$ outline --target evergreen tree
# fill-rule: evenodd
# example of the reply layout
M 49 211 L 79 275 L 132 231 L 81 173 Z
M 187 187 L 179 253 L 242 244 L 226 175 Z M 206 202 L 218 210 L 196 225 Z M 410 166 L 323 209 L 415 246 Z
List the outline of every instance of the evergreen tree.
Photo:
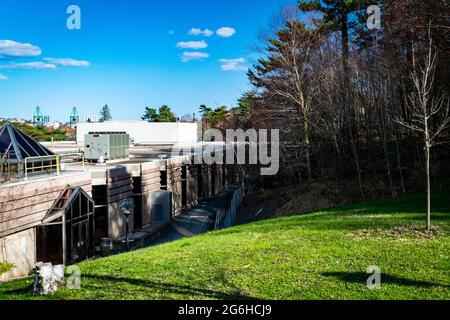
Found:
M 112 119 L 111 110 L 108 106 L 106 103 L 100 111 L 100 122 L 111 121 Z
M 171 110 L 169 106 L 165 105 L 164 105 L 160 107 L 158 111 L 156 109 L 152 108 L 146 107 L 145 113 L 141 118 L 142 120 L 146 120 L 149 122 L 176 122 L 177 120 L 175 115 Z
M 171 110 L 169 106 L 165 105 L 162 105 L 159 110 L 159 114 L 157 118 L 158 121 L 156 122 L 176 122 L 177 120 L 175 115 Z
M 307 12 L 319 12 L 324 16 L 319 20 L 315 20 L 321 30 L 325 32 L 341 32 L 342 54 L 344 70 L 348 70 L 349 49 L 350 35 L 360 22 L 361 13 L 366 10 L 368 6 L 376 2 L 373 0 L 300 0 L 298 5 L 301 10 Z
M 218 128 L 221 123 L 226 120 L 229 113 L 227 108 L 226 106 L 222 106 L 215 109 L 210 108 L 205 105 L 201 105 L 200 108 L 200 113 L 202 116 L 203 123 L 204 127 L 204 131 L 210 128 Z
M 153 108 L 146 107 L 145 113 L 141 118 L 142 120 L 146 120 L 149 122 L 157 122 L 157 118 L 158 114 L 157 110 Z
M 237 106 L 233 110 L 236 119 L 236 123 L 240 128 L 245 129 L 249 127 L 250 125 L 252 114 L 252 110 L 256 104 L 257 96 L 255 91 L 248 91 L 243 94 L 237 101 Z
M 100 112 L 100 122 L 111 121 L 112 119 L 111 111 L 108 105 L 106 104 L 107 105 L 103 106 Z

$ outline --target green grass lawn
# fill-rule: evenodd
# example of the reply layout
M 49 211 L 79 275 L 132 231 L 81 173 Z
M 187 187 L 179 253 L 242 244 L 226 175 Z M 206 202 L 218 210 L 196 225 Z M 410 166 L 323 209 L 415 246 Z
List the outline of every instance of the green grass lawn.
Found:
M 425 199 L 420 195 L 410 195 L 399 200 L 387 200 L 335 208 L 312 213 L 259 222 L 232 228 L 108 258 L 79 264 L 82 272 L 82 288 L 78 290 L 63 289 L 49 299 L 391 299 L 450 299 L 450 189 L 434 192 L 432 220 L 434 224 L 433 235 L 427 236 L 423 232 L 425 217 L 420 211 L 425 207 Z M 0 285 L 0 299 L 31 299 L 32 278 Z M 381 289 L 369 290 L 366 285 L 368 276 L 365 271 L 372 264 L 382 269 Z

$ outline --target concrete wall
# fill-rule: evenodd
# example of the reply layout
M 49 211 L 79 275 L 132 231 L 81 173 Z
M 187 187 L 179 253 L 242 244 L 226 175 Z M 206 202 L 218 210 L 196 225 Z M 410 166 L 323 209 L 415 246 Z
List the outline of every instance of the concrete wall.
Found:
M 197 206 L 198 204 L 199 197 L 198 196 L 198 171 L 197 166 L 193 163 L 192 159 L 188 165 L 187 163 L 187 208 L 189 208 Z
M 0 237 L 23 231 L 34 227 L 41 224 L 41 221 L 47 212 L 61 193 L 68 185 L 74 187 L 81 186 L 90 196 L 92 191 L 91 180 L 91 174 L 87 172 L 81 172 L 39 179 L 9 184 L 0 186 Z
M 146 144 L 150 145 L 167 144 L 189 144 L 197 142 L 197 130 L 198 128 L 196 123 L 149 123 L 145 121 L 111 121 L 113 122 L 95 123 L 81 123 L 77 125 L 77 144 L 84 144 L 85 135 L 90 132 L 107 131 L 120 131 L 127 132 L 134 141 L 135 144 Z
M 0 261 L 6 261 L 14 264 L 15 268 L 10 272 L 2 276 L 3 279 L 9 278 L 20 277 L 30 274 L 36 262 L 35 229 L 41 222 L 47 212 L 66 187 L 68 185 L 75 187 L 80 186 L 90 195 L 92 190 L 91 181 L 91 173 L 81 173 L 67 174 L 50 178 L 48 177 L 36 180 L 3 185 L 0 188 Z
M 170 159 L 166 161 L 167 183 L 167 191 L 172 192 L 172 210 L 174 216 L 180 214 L 182 210 L 182 168 L 181 170 L 182 162 L 178 159 Z
M 108 232 L 110 238 L 115 239 L 122 237 L 126 234 L 126 219 L 120 208 L 121 205 L 126 201 L 133 203 L 133 190 L 131 174 L 125 167 L 119 167 L 114 169 L 108 170 L 107 175 L 108 220 Z M 129 219 L 129 232 L 133 231 L 134 222 L 132 213 Z
M 153 193 L 160 190 L 160 166 L 158 162 L 151 162 L 147 163 L 141 164 L 141 172 L 142 194 L 142 225 L 145 226 L 150 225 L 154 220 L 152 216 L 152 201 Z
M 0 279 L 7 279 L 28 276 L 35 265 L 36 250 L 35 243 L 35 234 L 34 229 L 29 229 L 0 239 L 0 261 L 6 261 L 14 264 L 14 267 L 11 271 L 0 276 Z

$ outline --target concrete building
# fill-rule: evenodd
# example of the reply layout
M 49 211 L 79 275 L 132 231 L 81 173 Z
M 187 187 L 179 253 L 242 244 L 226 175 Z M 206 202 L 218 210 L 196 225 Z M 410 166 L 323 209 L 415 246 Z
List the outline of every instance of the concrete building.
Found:
M 66 162 L 56 170 L 38 172 L 16 182 L 0 183 L 0 261 L 6 261 L 14 264 L 14 270 L 0 276 L 3 280 L 29 275 L 37 262 L 50 262 L 68 265 L 93 256 L 99 251 L 99 246 L 102 238 L 110 238 L 120 244 L 126 232 L 126 219 L 120 207 L 126 202 L 134 205 L 129 220 L 129 230 L 159 230 L 170 222 L 173 217 L 194 206 L 200 201 L 220 193 L 228 186 L 236 185 L 239 178 L 222 164 L 198 164 L 201 153 L 163 159 L 155 159 L 150 155 L 141 157 L 120 159 L 106 164 L 72 163 Z M 214 152 L 228 152 L 224 146 L 211 148 L 205 146 L 202 154 Z M 170 148 L 147 147 L 147 149 L 158 154 L 162 151 Z M 48 155 L 57 159 L 64 159 L 63 155 Z M 60 160 L 50 165 L 59 166 Z
M 85 135 L 91 132 L 125 132 L 129 134 L 134 144 L 143 145 L 170 145 L 189 144 L 196 143 L 198 139 L 198 125 L 195 123 L 183 123 L 179 122 L 173 123 L 151 123 L 144 121 L 110 121 L 112 122 L 96 123 L 80 123 L 76 125 L 77 137 L 77 143 L 80 145 L 84 144 Z
M 184 156 L 163 160 L 151 161 L 147 159 L 140 162 L 125 164 L 113 164 L 103 167 L 89 164 L 84 171 L 77 172 L 75 167 L 70 171 L 62 171 L 59 176 L 44 176 L 14 183 L 0 184 L 0 261 L 8 261 L 15 265 L 14 269 L 0 277 L 4 279 L 27 276 L 38 261 L 71 264 L 92 257 L 102 238 L 117 240 L 125 236 L 125 217 L 122 213 L 120 207 L 126 201 L 134 204 L 129 223 L 130 232 L 144 228 L 162 228 L 184 210 L 196 206 L 199 200 L 205 199 L 220 193 L 237 181 L 225 182 L 218 165 L 198 165 L 194 163 L 194 156 Z M 162 191 L 170 196 L 164 210 L 156 199 Z

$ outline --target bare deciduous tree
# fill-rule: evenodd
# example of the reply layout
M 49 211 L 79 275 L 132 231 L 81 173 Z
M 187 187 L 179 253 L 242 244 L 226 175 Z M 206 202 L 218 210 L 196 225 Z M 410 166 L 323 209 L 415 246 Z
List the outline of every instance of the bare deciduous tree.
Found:
M 435 95 L 434 82 L 436 66 L 436 53 L 433 47 L 432 38 L 429 30 L 429 43 L 428 54 L 425 60 L 424 67 L 421 68 L 419 72 L 412 73 L 411 76 L 414 86 L 414 91 L 407 96 L 407 114 L 401 115 L 397 120 L 397 122 L 411 130 L 418 132 L 423 136 L 426 162 L 427 198 L 426 226 L 426 230 L 430 232 L 431 224 L 431 194 L 430 161 L 431 148 L 437 143 L 437 139 L 440 135 L 448 126 L 450 122 L 449 107 L 449 99 L 441 92 Z

